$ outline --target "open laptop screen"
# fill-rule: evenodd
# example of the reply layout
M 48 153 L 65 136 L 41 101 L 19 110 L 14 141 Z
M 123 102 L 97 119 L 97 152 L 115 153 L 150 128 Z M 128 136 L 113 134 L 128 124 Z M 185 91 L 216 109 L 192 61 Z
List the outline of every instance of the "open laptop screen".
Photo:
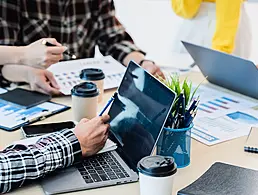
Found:
M 118 153 L 123 156 L 124 160 L 135 168 L 138 162 L 142 157 L 150 155 L 155 145 L 165 121 L 171 109 L 175 97 L 174 93 L 138 65 L 133 62 L 130 62 L 124 77 L 118 90 L 118 94 L 115 99 L 110 109 L 109 114 L 111 118 L 110 123 L 111 127 L 111 131 L 114 137 L 113 140 L 119 144 Z

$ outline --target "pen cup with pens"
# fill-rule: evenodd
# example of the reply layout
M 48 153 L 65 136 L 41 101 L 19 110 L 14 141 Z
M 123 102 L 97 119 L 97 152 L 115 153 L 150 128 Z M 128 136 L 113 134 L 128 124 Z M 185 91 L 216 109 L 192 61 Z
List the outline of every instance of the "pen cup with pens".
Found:
M 199 97 L 193 100 L 193 98 L 198 88 L 198 86 L 192 93 L 192 84 L 186 78 L 181 85 L 178 75 L 172 75 L 169 79 L 163 80 L 163 83 L 176 93 L 176 99 L 171 112 L 167 120 L 164 128 L 159 139 L 157 146 L 157 154 L 164 156 L 171 156 L 174 158 L 178 168 L 182 168 L 188 166 L 190 163 L 191 138 L 191 130 L 193 127 L 193 121 L 196 115 L 199 102 Z

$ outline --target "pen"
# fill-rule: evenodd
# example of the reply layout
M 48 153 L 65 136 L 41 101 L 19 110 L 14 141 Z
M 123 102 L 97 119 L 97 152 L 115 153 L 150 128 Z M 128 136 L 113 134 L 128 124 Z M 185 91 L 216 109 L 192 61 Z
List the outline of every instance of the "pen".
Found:
M 185 116 L 185 97 L 183 93 L 182 98 L 181 102 L 182 101 L 181 113 L 184 118 Z
M 68 55 L 69 56 L 73 59 L 76 59 L 77 58 L 76 55 L 72 54 L 66 50 L 65 52 L 64 50 L 64 54 Z M 42 43 L 43 45 L 48 46 L 57 46 L 53 44 L 48 42 L 45 40 L 43 40 Z
M 194 109 L 195 106 L 199 100 L 199 95 L 198 98 L 194 100 L 188 110 L 189 112 Z
M 39 113 L 38 114 L 33 116 L 29 118 L 29 117 L 22 118 L 22 120 L 26 120 L 26 123 L 30 123 L 45 119 L 46 117 L 52 114 L 52 112 L 47 110 L 48 111 L 43 111 Z
M 187 122 L 186 120 L 184 123 L 184 127 L 186 128 L 189 127 L 189 126 L 193 121 L 196 115 L 197 111 L 196 111 L 191 114 L 191 118 L 190 116 Z
M 117 94 L 115 93 L 109 100 L 103 109 L 100 113 L 99 116 L 102 116 L 103 114 L 110 105 L 114 100 L 115 98 L 113 97 Z

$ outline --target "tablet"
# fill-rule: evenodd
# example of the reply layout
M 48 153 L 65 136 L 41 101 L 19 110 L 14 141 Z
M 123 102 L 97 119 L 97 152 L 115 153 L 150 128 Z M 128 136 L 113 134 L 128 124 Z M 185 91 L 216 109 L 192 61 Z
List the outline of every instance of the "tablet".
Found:
M 26 109 L 33 107 L 45 102 L 49 101 L 51 98 L 51 96 L 49 95 L 43 94 L 41 93 L 20 88 L 16 88 L 16 89 L 9 91 L 3 94 L 0 94 L 0 104 L 3 103 L 7 103 L 14 104 L 19 107 Z

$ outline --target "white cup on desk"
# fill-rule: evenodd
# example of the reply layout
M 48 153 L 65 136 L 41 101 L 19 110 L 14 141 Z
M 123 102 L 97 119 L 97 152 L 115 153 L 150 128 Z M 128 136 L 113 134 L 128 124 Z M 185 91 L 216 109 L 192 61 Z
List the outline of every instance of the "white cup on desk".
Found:
M 72 96 L 72 108 L 73 112 L 74 120 L 78 122 L 82 119 L 85 118 L 91 119 L 97 116 L 97 111 L 98 99 L 99 91 L 94 83 L 90 82 L 85 82 L 74 86 L 74 87 L 71 92 Z
M 174 180 L 175 174 L 177 171 L 177 167 L 172 157 L 154 156 L 149 156 L 144 158 L 140 161 L 139 162 L 137 167 L 139 172 L 140 191 L 140 195 L 172 195 L 173 184 Z
M 83 69 L 80 74 L 80 78 L 84 81 L 91 82 L 95 83 L 99 91 L 98 103 L 99 102 L 101 102 L 103 98 L 104 90 L 104 81 L 105 75 L 101 69 L 93 68 L 86 68 L 88 69 Z

